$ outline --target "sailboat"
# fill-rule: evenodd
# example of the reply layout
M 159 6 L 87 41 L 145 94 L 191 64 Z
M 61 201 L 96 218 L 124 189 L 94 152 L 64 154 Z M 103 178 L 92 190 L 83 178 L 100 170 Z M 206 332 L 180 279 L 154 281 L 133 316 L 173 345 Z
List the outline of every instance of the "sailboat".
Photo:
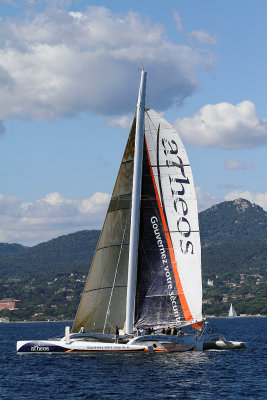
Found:
M 232 304 L 231 304 L 228 315 L 228 317 L 232 318 L 236 318 L 237 316 L 236 312 Z
M 197 204 L 191 168 L 185 149 L 177 132 L 161 115 L 145 106 L 147 72 L 142 70 L 136 110 L 103 227 L 71 332 L 67 326 L 64 338 L 53 340 L 30 340 L 17 342 L 17 352 L 21 354 L 55 353 L 70 354 L 100 352 L 165 352 L 199 350 L 203 350 L 203 339 L 201 329 L 203 323 L 202 303 L 201 254 Z M 184 326 L 193 326 L 192 333 L 183 333 Z M 117 328 L 116 344 L 113 340 Z M 174 334 L 168 334 L 172 328 Z

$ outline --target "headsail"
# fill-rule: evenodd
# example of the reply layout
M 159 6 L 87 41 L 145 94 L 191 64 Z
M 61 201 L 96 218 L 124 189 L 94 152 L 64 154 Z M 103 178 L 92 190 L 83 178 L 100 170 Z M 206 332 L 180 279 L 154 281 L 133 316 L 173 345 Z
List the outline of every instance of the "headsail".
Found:
M 177 133 L 171 125 L 153 110 L 147 110 L 145 117 L 145 143 L 143 159 L 143 178 L 141 206 L 140 234 L 135 322 L 136 326 L 160 328 L 168 325 L 177 326 L 202 321 L 202 293 L 201 270 L 201 255 L 197 205 L 191 169 L 185 149 Z

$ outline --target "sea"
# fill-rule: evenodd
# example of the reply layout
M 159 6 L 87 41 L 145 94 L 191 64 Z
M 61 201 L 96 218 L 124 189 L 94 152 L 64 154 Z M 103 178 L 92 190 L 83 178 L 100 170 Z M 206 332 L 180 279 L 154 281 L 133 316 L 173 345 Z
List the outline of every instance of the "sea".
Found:
M 16 340 L 43 339 L 64 336 L 65 326 L 72 323 L 60 322 L 30 323 L 0 323 L 0 399 L 12 400 L 87 399 L 107 400 L 136 399 L 148 400 L 187 399 L 197 400 L 202 399 L 210 400 L 225 399 L 267 399 L 267 318 L 243 318 L 229 319 L 211 318 L 210 322 L 212 329 L 225 335 L 227 339 L 246 341 L 247 349 L 231 350 L 211 350 L 203 352 L 122 354 L 74 355 L 65 356 L 61 355 L 16 355 Z

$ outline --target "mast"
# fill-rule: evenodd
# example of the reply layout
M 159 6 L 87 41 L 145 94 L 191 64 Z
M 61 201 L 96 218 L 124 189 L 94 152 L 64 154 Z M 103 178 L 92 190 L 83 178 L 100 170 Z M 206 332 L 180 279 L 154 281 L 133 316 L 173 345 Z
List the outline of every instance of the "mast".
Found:
M 147 71 L 142 70 L 137 104 L 136 109 L 136 126 L 135 143 L 134 164 L 133 179 L 132 196 L 131 217 L 130 234 L 129 253 L 128 276 L 127 290 L 126 311 L 126 333 L 129 334 L 133 332 L 134 307 L 135 303 L 136 282 L 137 268 L 137 256 L 138 252 L 139 230 L 140 208 L 142 175 L 143 144 L 144 142 L 144 117 Z

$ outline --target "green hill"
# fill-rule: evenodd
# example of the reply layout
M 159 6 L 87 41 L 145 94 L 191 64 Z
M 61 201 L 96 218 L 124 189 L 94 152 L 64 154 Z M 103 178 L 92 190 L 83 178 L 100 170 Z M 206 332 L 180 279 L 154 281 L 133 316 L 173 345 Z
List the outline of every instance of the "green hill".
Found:
M 199 214 L 202 248 L 203 304 L 204 314 L 226 315 L 232 301 L 237 313 L 258 314 L 267 314 L 266 294 L 267 236 L 267 214 L 262 208 L 243 199 L 239 199 L 218 204 Z M 33 247 L 27 247 L 16 244 L 0 244 L 0 288 L 1 298 L 16 298 L 21 300 L 21 309 L 13 312 L 1 311 L 0 316 L 8 316 L 14 319 L 47 319 L 62 319 L 74 317 L 99 237 L 100 231 L 92 230 L 65 235 Z
M 5 255 L 12 255 L 20 253 L 26 250 L 27 247 L 23 246 L 19 244 L 13 243 L 15 244 L 1 243 L 0 244 L 0 256 Z
M 100 231 L 94 230 L 89 231 L 80 231 L 72 234 L 61 236 L 44 243 L 39 244 L 33 247 L 24 248 L 19 251 L 12 253 L 7 250 L 5 254 L 0 255 L 0 277 L 24 277 L 27 275 L 34 277 L 43 273 L 47 274 L 62 273 L 69 273 L 75 270 L 83 273 L 89 271 L 91 262 L 96 246 L 99 237 Z M 11 247 L 14 245 L 6 245 Z
M 248 200 L 242 199 L 238 199 L 233 201 L 228 201 L 217 204 L 199 214 L 199 219 L 202 247 L 208 246 L 213 244 L 218 245 L 222 243 L 244 243 L 259 242 L 259 241 L 267 243 L 267 212 L 265 211 L 259 206 L 255 204 L 251 204 Z

